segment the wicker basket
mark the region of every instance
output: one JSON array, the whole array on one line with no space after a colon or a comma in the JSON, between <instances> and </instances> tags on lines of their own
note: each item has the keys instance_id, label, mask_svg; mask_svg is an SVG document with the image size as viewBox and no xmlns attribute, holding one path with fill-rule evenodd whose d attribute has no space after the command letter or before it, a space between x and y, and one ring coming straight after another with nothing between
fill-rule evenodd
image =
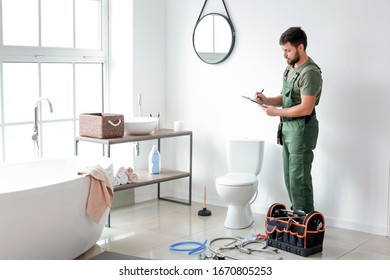
<instances>
[{"instance_id":1,"label":"wicker basket","mask_svg":"<svg viewBox=\"0 0 390 280\"><path fill-rule=\"evenodd\" d=\"M124 133L124 116L119 114L101 113L87 113L79 115L79 134L80 136L96 138L111 138L122 137Z\"/></svg>"}]
</instances>

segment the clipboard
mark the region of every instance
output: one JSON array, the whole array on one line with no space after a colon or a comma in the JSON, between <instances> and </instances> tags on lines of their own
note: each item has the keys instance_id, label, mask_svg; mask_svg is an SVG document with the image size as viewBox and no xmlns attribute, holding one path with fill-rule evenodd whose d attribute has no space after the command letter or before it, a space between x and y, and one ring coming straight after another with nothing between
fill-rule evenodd
<instances>
[{"instance_id":1,"label":"clipboard","mask_svg":"<svg viewBox=\"0 0 390 280\"><path fill-rule=\"evenodd\" d=\"M255 103L259 105L264 108L267 108L267 106L263 104L258 102L247 96L243 96L242 94L242 97Z\"/></svg>"}]
</instances>

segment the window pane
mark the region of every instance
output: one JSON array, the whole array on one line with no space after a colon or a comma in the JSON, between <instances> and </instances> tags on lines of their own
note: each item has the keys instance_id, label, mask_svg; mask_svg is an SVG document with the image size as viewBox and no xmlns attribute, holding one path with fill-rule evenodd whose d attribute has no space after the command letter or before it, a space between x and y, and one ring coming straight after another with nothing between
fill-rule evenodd
<instances>
[{"instance_id":1,"label":"window pane","mask_svg":"<svg viewBox=\"0 0 390 280\"><path fill-rule=\"evenodd\" d=\"M230 49L232 41L232 35L230 27L225 19L221 17L215 17L215 51L217 52L224 53L228 53Z\"/></svg>"},{"instance_id":2,"label":"window pane","mask_svg":"<svg viewBox=\"0 0 390 280\"><path fill-rule=\"evenodd\" d=\"M38 46L39 42L39 23L38 19L39 13L38 4L38 0L3 0L2 3L3 29L3 45L8 45Z\"/></svg>"},{"instance_id":3,"label":"window pane","mask_svg":"<svg viewBox=\"0 0 390 280\"><path fill-rule=\"evenodd\" d=\"M76 64L75 74L76 78L76 118L82 113L102 112L102 77L102 64Z\"/></svg>"},{"instance_id":4,"label":"window pane","mask_svg":"<svg viewBox=\"0 0 390 280\"><path fill-rule=\"evenodd\" d=\"M5 144L6 148L5 153L6 158L4 159L7 161L22 161L34 158L34 143L31 137L32 137L33 133L33 129L32 125L17 125L13 126L5 127Z\"/></svg>"},{"instance_id":5,"label":"window pane","mask_svg":"<svg viewBox=\"0 0 390 280\"><path fill-rule=\"evenodd\" d=\"M194 42L196 42L195 47L196 51L198 52L202 52L207 53L214 52L214 41L213 37L214 23L214 19L213 21L214 16L205 16L196 27L195 38Z\"/></svg>"},{"instance_id":6,"label":"window pane","mask_svg":"<svg viewBox=\"0 0 390 280\"><path fill-rule=\"evenodd\" d=\"M38 64L34 63L4 63L3 66L4 99L4 116L5 122L11 122L34 121L34 105L39 96L38 69Z\"/></svg>"},{"instance_id":7,"label":"window pane","mask_svg":"<svg viewBox=\"0 0 390 280\"><path fill-rule=\"evenodd\" d=\"M75 3L75 14L76 44L76 48L85 48L100 49L100 12L100 8L101 0L77 0Z\"/></svg>"},{"instance_id":8,"label":"window pane","mask_svg":"<svg viewBox=\"0 0 390 280\"><path fill-rule=\"evenodd\" d=\"M41 65L41 74L42 96L47 98L51 101L53 108L53 113L51 113L46 103L41 105L45 107L42 111L42 116L43 120L52 119L57 119L72 118L73 116L73 65L68 63L46 63Z\"/></svg>"},{"instance_id":9,"label":"window pane","mask_svg":"<svg viewBox=\"0 0 390 280\"><path fill-rule=\"evenodd\" d=\"M65 157L74 155L74 135L73 122L70 121L68 122L44 123L42 127L42 141L41 145L42 149L43 157Z\"/></svg>"},{"instance_id":10,"label":"window pane","mask_svg":"<svg viewBox=\"0 0 390 280\"><path fill-rule=\"evenodd\" d=\"M42 46L57 47L73 47L73 1L65 0L41 0L41 14L42 42Z\"/></svg>"}]
</instances>

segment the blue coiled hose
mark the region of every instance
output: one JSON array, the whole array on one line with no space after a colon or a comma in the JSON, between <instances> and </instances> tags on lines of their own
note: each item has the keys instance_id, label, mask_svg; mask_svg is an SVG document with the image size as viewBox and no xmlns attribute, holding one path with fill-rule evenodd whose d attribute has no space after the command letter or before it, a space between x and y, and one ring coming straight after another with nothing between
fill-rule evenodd
<instances>
[{"instance_id":1,"label":"blue coiled hose","mask_svg":"<svg viewBox=\"0 0 390 280\"><path fill-rule=\"evenodd\" d=\"M171 245L170 246L170 250L174 251L183 252L188 252L189 256L190 255L204 251L206 248L207 241L206 239L203 243L194 241L188 241L175 243ZM187 245L198 245L198 247L184 248L179 248L177 247L185 246Z\"/></svg>"}]
</instances>

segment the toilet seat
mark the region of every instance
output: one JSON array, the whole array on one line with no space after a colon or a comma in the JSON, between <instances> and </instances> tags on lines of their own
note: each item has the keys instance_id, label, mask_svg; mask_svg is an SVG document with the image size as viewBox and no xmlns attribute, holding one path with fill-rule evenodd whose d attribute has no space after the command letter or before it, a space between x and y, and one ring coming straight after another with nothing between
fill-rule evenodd
<instances>
[{"instance_id":1,"label":"toilet seat","mask_svg":"<svg viewBox=\"0 0 390 280\"><path fill-rule=\"evenodd\" d=\"M246 186L255 184L258 180L256 175L248 173L228 173L216 179L216 184L225 186L238 187Z\"/></svg>"}]
</instances>

